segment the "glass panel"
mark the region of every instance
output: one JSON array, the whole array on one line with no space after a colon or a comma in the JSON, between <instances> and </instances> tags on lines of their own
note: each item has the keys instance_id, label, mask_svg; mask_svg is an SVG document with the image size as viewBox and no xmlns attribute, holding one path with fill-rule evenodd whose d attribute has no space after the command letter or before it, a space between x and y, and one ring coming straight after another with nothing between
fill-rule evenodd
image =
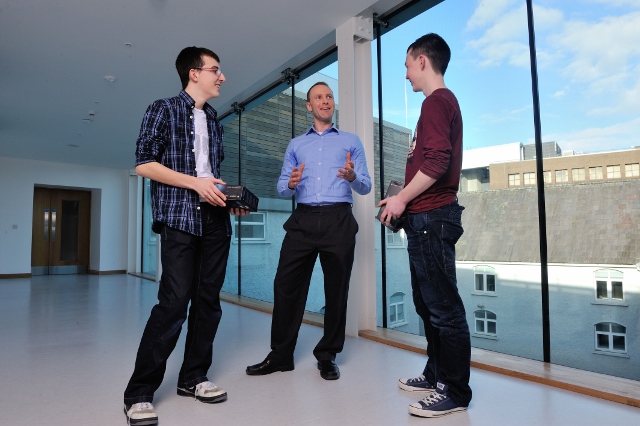
<instances>
[{"instance_id":1,"label":"glass panel","mask_svg":"<svg viewBox=\"0 0 640 426\"><path fill-rule=\"evenodd\" d=\"M476 320L476 332L480 333L484 333L484 321L480 320Z\"/></svg>"},{"instance_id":2,"label":"glass panel","mask_svg":"<svg viewBox=\"0 0 640 426\"><path fill-rule=\"evenodd\" d=\"M151 193L151 180L147 178L143 178L143 208L142 231L142 268L141 272L155 277L157 274L157 235L151 230L153 220L152 216Z\"/></svg>"},{"instance_id":3,"label":"glass panel","mask_svg":"<svg viewBox=\"0 0 640 426\"><path fill-rule=\"evenodd\" d=\"M596 291L598 300L599 299L604 299L608 298L607 289L607 282L603 281L597 281L597 289Z\"/></svg>"},{"instance_id":4,"label":"glass panel","mask_svg":"<svg viewBox=\"0 0 640 426\"><path fill-rule=\"evenodd\" d=\"M397 313L398 321L403 321L405 317L404 316L404 303L402 303L397 305Z\"/></svg>"},{"instance_id":5,"label":"glass panel","mask_svg":"<svg viewBox=\"0 0 640 426\"><path fill-rule=\"evenodd\" d=\"M609 276L609 271L607 270L599 270L595 271L595 277L598 278L608 278Z\"/></svg>"},{"instance_id":6,"label":"glass panel","mask_svg":"<svg viewBox=\"0 0 640 426\"><path fill-rule=\"evenodd\" d=\"M610 329L609 323L600 323L596 324L596 330L599 331L604 331L608 332Z\"/></svg>"},{"instance_id":7,"label":"glass panel","mask_svg":"<svg viewBox=\"0 0 640 426\"><path fill-rule=\"evenodd\" d=\"M486 315L487 319L494 319L495 321L496 317L496 314L492 312L488 312L487 310Z\"/></svg>"},{"instance_id":8,"label":"glass panel","mask_svg":"<svg viewBox=\"0 0 640 426\"><path fill-rule=\"evenodd\" d=\"M494 322L488 322L487 325L487 332L490 334L497 334L496 329L496 323Z\"/></svg>"},{"instance_id":9,"label":"glass panel","mask_svg":"<svg viewBox=\"0 0 640 426\"><path fill-rule=\"evenodd\" d=\"M609 270L609 277L614 278L623 278L624 274L620 271L616 270Z\"/></svg>"},{"instance_id":10,"label":"glass panel","mask_svg":"<svg viewBox=\"0 0 640 426\"><path fill-rule=\"evenodd\" d=\"M609 336L604 334L598 334L597 337L597 348L602 349L609 349Z\"/></svg>"},{"instance_id":11,"label":"glass panel","mask_svg":"<svg viewBox=\"0 0 640 426\"><path fill-rule=\"evenodd\" d=\"M612 299L619 300L623 300L623 291L622 282L614 282L616 281L612 282Z\"/></svg>"},{"instance_id":12,"label":"glass panel","mask_svg":"<svg viewBox=\"0 0 640 426\"><path fill-rule=\"evenodd\" d=\"M475 274L475 289L478 291L484 291L484 275L479 274Z\"/></svg>"},{"instance_id":13,"label":"glass panel","mask_svg":"<svg viewBox=\"0 0 640 426\"><path fill-rule=\"evenodd\" d=\"M612 336L612 339L613 349L619 351L625 351L626 347L625 342L625 337L623 336Z\"/></svg>"},{"instance_id":14,"label":"glass panel","mask_svg":"<svg viewBox=\"0 0 640 426\"><path fill-rule=\"evenodd\" d=\"M611 325L611 331L615 333L626 333L626 327L623 326L619 324L614 324L616 323L612 324Z\"/></svg>"},{"instance_id":15,"label":"glass panel","mask_svg":"<svg viewBox=\"0 0 640 426\"><path fill-rule=\"evenodd\" d=\"M495 276L493 275L488 275L486 276L487 280L487 291L495 292Z\"/></svg>"},{"instance_id":16,"label":"glass panel","mask_svg":"<svg viewBox=\"0 0 640 426\"><path fill-rule=\"evenodd\" d=\"M475 314L475 318L480 318L484 319L485 317L485 311L476 311Z\"/></svg>"},{"instance_id":17,"label":"glass panel","mask_svg":"<svg viewBox=\"0 0 640 426\"><path fill-rule=\"evenodd\" d=\"M393 323L397 321L396 316L396 307L395 305L391 305L390 308L390 322Z\"/></svg>"},{"instance_id":18,"label":"glass panel","mask_svg":"<svg viewBox=\"0 0 640 426\"><path fill-rule=\"evenodd\" d=\"M78 252L79 242L78 238L79 234L79 202L74 200L62 200L62 210L60 228L61 238L60 261L69 262L78 262Z\"/></svg>"},{"instance_id":19,"label":"glass panel","mask_svg":"<svg viewBox=\"0 0 640 426\"><path fill-rule=\"evenodd\" d=\"M391 296L390 301L392 303L398 303L403 301L404 297L405 296L401 293L396 293Z\"/></svg>"}]
</instances>

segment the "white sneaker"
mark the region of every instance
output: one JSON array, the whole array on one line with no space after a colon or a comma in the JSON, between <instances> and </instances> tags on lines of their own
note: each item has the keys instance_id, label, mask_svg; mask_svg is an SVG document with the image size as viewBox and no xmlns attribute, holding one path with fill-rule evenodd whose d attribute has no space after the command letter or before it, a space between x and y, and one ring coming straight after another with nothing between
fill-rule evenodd
<instances>
[{"instance_id":1,"label":"white sneaker","mask_svg":"<svg viewBox=\"0 0 640 426\"><path fill-rule=\"evenodd\" d=\"M155 410L152 404L148 402L144 402L142 403L135 403L128 407L125 404L124 411L127 417L129 425L141 426L146 425L158 425L158 418L156 414Z\"/></svg>"},{"instance_id":2,"label":"white sneaker","mask_svg":"<svg viewBox=\"0 0 640 426\"><path fill-rule=\"evenodd\" d=\"M193 397L199 401L207 403L213 403L222 402L227 399L227 392L218 387L213 383L209 381L199 383L195 386L190 388L184 387L177 387L177 394L181 396L189 396Z\"/></svg>"}]
</instances>

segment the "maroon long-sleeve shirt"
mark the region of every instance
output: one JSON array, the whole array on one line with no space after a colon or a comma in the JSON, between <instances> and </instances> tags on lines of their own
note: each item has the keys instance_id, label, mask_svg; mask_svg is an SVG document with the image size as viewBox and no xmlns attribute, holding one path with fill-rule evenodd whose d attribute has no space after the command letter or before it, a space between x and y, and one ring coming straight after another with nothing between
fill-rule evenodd
<instances>
[{"instance_id":1,"label":"maroon long-sleeve shirt","mask_svg":"<svg viewBox=\"0 0 640 426\"><path fill-rule=\"evenodd\" d=\"M457 197L462 164L462 148L463 130L461 111L455 95L447 88L434 90L422 103L421 112L407 160L405 175L405 186L412 180L419 171L437 180L432 186L412 200L407 206L407 213L417 213L432 210L455 201Z\"/></svg>"}]
</instances>

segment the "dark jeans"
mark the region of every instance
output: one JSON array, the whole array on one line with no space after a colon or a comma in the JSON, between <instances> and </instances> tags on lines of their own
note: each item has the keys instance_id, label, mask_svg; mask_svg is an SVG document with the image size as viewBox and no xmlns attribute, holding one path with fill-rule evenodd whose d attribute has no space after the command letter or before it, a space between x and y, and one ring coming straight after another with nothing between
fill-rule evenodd
<instances>
[{"instance_id":1,"label":"dark jeans","mask_svg":"<svg viewBox=\"0 0 640 426\"><path fill-rule=\"evenodd\" d=\"M283 226L286 232L281 249L279 262L274 283L274 306L271 333L271 351L269 358L284 362L292 362L296 343L303 316L312 274L316 260L319 255L324 277L325 308L323 337L312 352L318 360L334 360L337 353L341 352L344 346L348 292L352 266L354 260L355 238L358 228L349 203L341 203L330 206L308 206L300 204Z\"/></svg>"},{"instance_id":2,"label":"dark jeans","mask_svg":"<svg viewBox=\"0 0 640 426\"><path fill-rule=\"evenodd\" d=\"M153 307L141 339L133 373L124 394L125 404L153 401L154 394L162 382L168 358L174 349L187 316L187 309L190 303L184 358L178 378L178 386L191 387L208 379L206 375L212 361L212 345L222 313L219 296L224 280L230 244L231 229L228 210L202 203L201 207L203 235L200 237L165 226L161 233L161 259L163 269L158 292L158 304Z\"/></svg>"},{"instance_id":3,"label":"dark jeans","mask_svg":"<svg viewBox=\"0 0 640 426\"><path fill-rule=\"evenodd\" d=\"M405 222L404 229L407 235L413 298L416 310L424 322L427 341L428 360L423 373L432 384L439 382L448 386L448 395L460 406L468 406L472 395L469 385L471 347L469 330L464 307L457 288L455 257L455 244L463 233L461 214L464 209L457 201L436 209L416 214L409 214Z\"/></svg>"}]
</instances>

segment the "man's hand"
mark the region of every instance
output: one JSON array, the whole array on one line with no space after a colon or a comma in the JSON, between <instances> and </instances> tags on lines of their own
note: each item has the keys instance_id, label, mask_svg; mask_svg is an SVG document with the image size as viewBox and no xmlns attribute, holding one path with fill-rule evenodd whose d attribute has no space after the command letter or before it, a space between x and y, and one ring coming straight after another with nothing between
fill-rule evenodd
<instances>
[{"instance_id":1,"label":"man's hand","mask_svg":"<svg viewBox=\"0 0 640 426\"><path fill-rule=\"evenodd\" d=\"M395 219L401 216L404 211L406 207L406 203L401 200L398 196L394 196L381 200L377 207L386 206L382 213L380 217L380 222L384 223L385 225L389 226L391 220Z\"/></svg>"},{"instance_id":2,"label":"man's hand","mask_svg":"<svg viewBox=\"0 0 640 426\"><path fill-rule=\"evenodd\" d=\"M335 175L339 178L344 179L352 183L356 178L356 174L354 170L354 164L351 160L351 153L347 151L346 158L346 162L344 168L339 169L339 174Z\"/></svg>"},{"instance_id":3,"label":"man's hand","mask_svg":"<svg viewBox=\"0 0 640 426\"><path fill-rule=\"evenodd\" d=\"M288 184L288 188L292 190L296 188L300 182L305 165L303 162L298 170L298 166L295 166L291 172Z\"/></svg>"},{"instance_id":4,"label":"man's hand","mask_svg":"<svg viewBox=\"0 0 640 426\"><path fill-rule=\"evenodd\" d=\"M230 208L229 211L230 214L236 216L245 216L249 214L251 212L247 209L239 208Z\"/></svg>"},{"instance_id":5,"label":"man's hand","mask_svg":"<svg viewBox=\"0 0 640 426\"><path fill-rule=\"evenodd\" d=\"M197 181L194 188L201 198L214 206L218 206L225 207L226 196L222 192L216 185L227 185L224 181L214 178L207 178L203 179L197 179Z\"/></svg>"}]
</instances>

